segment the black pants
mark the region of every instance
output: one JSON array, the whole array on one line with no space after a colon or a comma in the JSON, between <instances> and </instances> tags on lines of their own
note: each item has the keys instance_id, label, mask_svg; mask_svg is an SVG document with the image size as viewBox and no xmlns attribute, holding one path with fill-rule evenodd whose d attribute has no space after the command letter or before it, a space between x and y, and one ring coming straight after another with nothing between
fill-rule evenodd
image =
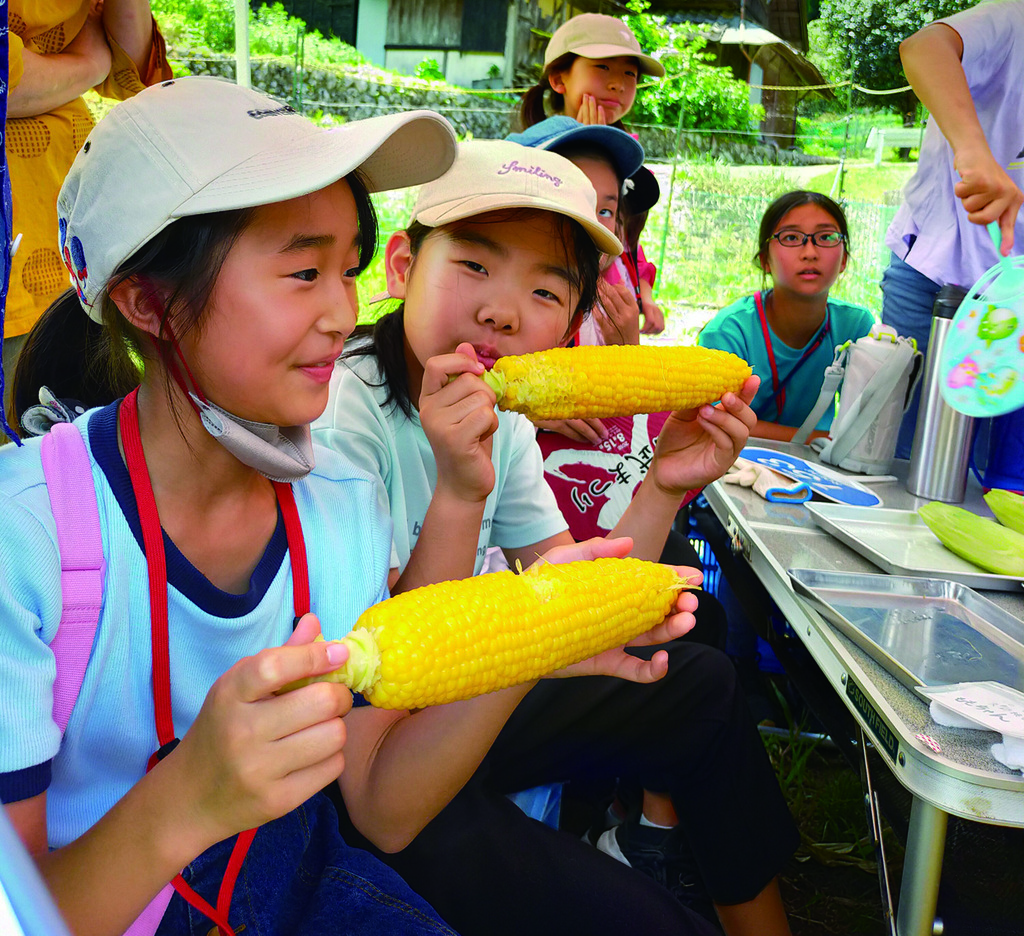
<instances>
[{"instance_id":1,"label":"black pants","mask_svg":"<svg viewBox=\"0 0 1024 936\"><path fill-rule=\"evenodd\" d=\"M716 903L739 903L755 897L791 857L799 838L728 658L718 650L696 643L679 641L669 644L670 673L654 685L640 685L605 677L541 680L513 713L478 771L442 812L402 852L388 856L374 849L342 818L345 840L368 848L393 867L463 936L552 936L638 933L650 936L714 932L709 923L681 905L667 889L567 833L554 830L526 816L504 794L554 781L619 779L671 795L708 890Z\"/></svg>"}]
</instances>

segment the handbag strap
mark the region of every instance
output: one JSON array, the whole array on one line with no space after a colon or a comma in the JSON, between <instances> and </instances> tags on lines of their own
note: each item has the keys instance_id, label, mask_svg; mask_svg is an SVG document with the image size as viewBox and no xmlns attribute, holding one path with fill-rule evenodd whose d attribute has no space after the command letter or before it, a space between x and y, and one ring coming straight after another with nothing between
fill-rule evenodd
<instances>
[{"instance_id":1,"label":"handbag strap","mask_svg":"<svg viewBox=\"0 0 1024 936\"><path fill-rule=\"evenodd\" d=\"M845 372L845 364L848 357L851 341L835 347L834 360L825 370L818 398L805 419L794 435L791 441L797 444L804 444L830 405L834 406L835 395L843 379Z\"/></svg>"},{"instance_id":2,"label":"handbag strap","mask_svg":"<svg viewBox=\"0 0 1024 936\"><path fill-rule=\"evenodd\" d=\"M42 466L56 528L61 567L62 614L57 632L50 644L56 663L56 677L54 687L54 718L63 735L80 690L92 648L101 609L105 567L97 502L90 461L83 437L74 424L62 423L53 426L43 439L41 447Z\"/></svg>"}]
</instances>

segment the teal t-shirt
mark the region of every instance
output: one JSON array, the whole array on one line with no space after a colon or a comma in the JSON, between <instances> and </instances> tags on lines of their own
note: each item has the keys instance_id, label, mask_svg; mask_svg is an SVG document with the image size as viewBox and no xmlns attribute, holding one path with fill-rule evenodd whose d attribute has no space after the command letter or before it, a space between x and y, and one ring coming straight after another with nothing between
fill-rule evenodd
<instances>
[{"instance_id":1,"label":"teal t-shirt","mask_svg":"<svg viewBox=\"0 0 1024 936\"><path fill-rule=\"evenodd\" d=\"M773 391L772 370L753 294L749 295L722 309L699 333L698 345L733 352L747 361L762 381L752 407L760 419L796 427L801 425L817 401L826 369L833 361L836 346L867 335L877 320L866 307L837 300L828 300L828 331L816 349L800 364L801 358L814 339L805 348L793 348L787 345L769 328L779 382L786 381L782 412L778 411ZM818 423L816 429L829 430L834 414L834 408L828 408Z\"/></svg>"}]
</instances>

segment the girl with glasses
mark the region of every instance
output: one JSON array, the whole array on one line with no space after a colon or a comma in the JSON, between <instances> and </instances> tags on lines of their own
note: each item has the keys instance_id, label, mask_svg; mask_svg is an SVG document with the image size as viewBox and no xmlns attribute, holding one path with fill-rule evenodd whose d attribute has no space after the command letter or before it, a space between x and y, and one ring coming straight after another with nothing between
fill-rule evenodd
<instances>
[{"instance_id":1,"label":"girl with glasses","mask_svg":"<svg viewBox=\"0 0 1024 936\"><path fill-rule=\"evenodd\" d=\"M825 369L832 363L836 346L866 335L876 320L871 312L861 306L829 298L829 291L847 265L849 240L847 220L840 206L825 195L800 189L784 194L771 203L762 217L755 260L762 272L764 286L770 276L772 287L744 297L723 309L704 327L697 340L700 345L734 352L748 361L762 381L752 406L759 419L751 435L789 441L817 401ZM830 408L822 417L812 435L827 435L834 413Z\"/></svg>"}]
</instances>

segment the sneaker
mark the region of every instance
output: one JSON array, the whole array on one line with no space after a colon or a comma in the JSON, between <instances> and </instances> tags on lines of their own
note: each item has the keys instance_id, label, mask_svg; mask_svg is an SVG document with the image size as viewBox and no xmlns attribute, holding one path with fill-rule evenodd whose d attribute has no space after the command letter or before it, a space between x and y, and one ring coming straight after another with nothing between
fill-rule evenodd
<instances>
[{"instance_id":1,"label":"sneaker","mask_svg":"<svg viewBox=\"0 0 1024 936\"><path fill-rule=\"evenodd\" d=\"M583 835L582 839L585 843L596 846L600 838L605 832L618 826L624 821L624 817L620 811L623 807L617 801L613 801L605 810L599 821L590 826Z\"/></svg>"},{"instance_id":2,"label":"sneaker","mask_svg":"<svg viewBox=\"0 0 1024 936\"><path fill-rule=\"evenodd\" d=\"M597 841L597 848L611 857L647 875L672 892L681 903L718 925L718 918L697 867L682 828L666 829L642 825L632 818L604 832Z\"/></svg>"}]
</instances>

